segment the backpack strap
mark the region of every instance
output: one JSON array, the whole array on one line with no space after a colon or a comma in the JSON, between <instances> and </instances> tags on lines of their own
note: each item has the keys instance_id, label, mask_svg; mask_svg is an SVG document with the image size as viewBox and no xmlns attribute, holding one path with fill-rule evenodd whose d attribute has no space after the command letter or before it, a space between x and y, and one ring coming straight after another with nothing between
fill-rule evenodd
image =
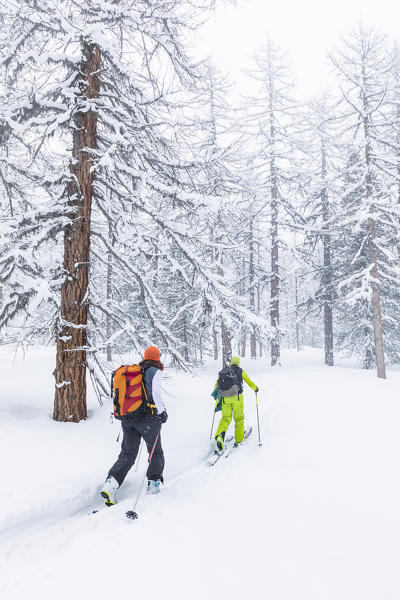
<instances>
[{"instance_id":1,"label":"backpack strap","mask_svg":"<svg viewBox=\"0 0 400 600\"><path fill-rule=\"evenodd\" d=\"M146 406L150 408L151 410L152 416L154 413L153 409L157 409L156 408L155 404L150 404L148 400L148 397L144 382L142 378L142 387L146 401Z\"/></svg>"},{"instance_id":2,"label":"backpack strap","mask_svg":"<svg viewBox=\"0 0 400 600\"><path fill-rule=\"evenodd\" d=\"M113 398L113 384L115 371L112 371L111 374L111 398Z\"/></svg>"}]
</instances>

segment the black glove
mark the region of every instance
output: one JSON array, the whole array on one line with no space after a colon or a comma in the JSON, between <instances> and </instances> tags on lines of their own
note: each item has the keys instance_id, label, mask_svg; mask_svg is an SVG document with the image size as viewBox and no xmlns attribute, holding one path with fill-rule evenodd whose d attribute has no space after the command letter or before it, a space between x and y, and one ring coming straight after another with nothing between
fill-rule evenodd
<instances>
[{"instance_id":1,"label":"black glove","mask_svg":"<svg viewBox=\"0 0 400 600\"><path fill-rule=\"evenodd\" d=\"M255 392L257 393L259 390L258 386L257 388L256 386Z\"/></svg>"},{"instance_id":2,"label":"black glove","mask_svg":"<svg viewBox=\"0 0 400 600\"><path fill-rule=\"evenodd\" d=\"M165 410L160 414L158 416L159 418L162 424L163 424L167 421L168 417L166 410Z\"/></svg>"}]
</instances>

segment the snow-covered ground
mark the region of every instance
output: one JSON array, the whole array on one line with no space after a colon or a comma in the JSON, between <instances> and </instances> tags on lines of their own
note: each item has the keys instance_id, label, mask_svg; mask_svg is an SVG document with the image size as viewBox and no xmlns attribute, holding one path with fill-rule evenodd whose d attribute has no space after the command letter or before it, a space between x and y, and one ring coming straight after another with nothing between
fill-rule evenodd
<instances>
[{"instance_id":1,"label":"snow-covered ground","mask_svg":"<svg viewBox=\"0 0 400 600\"><path fill-rule=\"evenodd\" d=\"M142 496L138 505L139 520L130 522L124 515L132 505L146 466L147 456L142 455L137 473L132 470L120 490L120 504L92 515L91 510L102 506L98 493L108 469L119 452L117 421L110 425L110 406L100 408L93 396L90 400L90 419L78 425L54 423L52 416L54 350L38 348L14 359L2 349L0 357L0 445L1 467L0 524L0 576L2 597L7 600L32 598L49 599L169 598L173 599L266 598L270 600L400 600L400 372L389 369L387 382L378 380L373 372L359 370L346 363L332 369L322 365L322 351L286 352L282 368L271 369L262 361L243 360L243 366L259 387L262 448L258 447L254 392L247 388L245 395L246 420L254 432L247 446L210 469L203 464L211 446L209 439L213 404L210 395L218 368L213 364L193 376L169 372L165 386L169 420L163 428L163 444L166 456L165 489L156 497Z\"/></svg>"}]
</instances>

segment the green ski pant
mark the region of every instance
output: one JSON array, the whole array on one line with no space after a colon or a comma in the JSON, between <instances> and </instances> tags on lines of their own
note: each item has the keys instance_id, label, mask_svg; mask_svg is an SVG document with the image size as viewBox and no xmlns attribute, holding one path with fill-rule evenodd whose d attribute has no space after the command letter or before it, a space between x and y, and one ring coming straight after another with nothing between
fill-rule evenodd
<instances>
[{"instance_id":1,"label":"green ski pant","mask_svg":"<svg viewBox=\"0 0 400 600\"><path fill-rule=\"evenodd\" d=\"M216 437L223 432L226 432L231 422L233 416L235 423L235 442L239 443L243 441L244 433L244 416L243 395L239 393L239 396L225 397L222 401L222 416L217 429Z\"/></svg>"}]
</instances>

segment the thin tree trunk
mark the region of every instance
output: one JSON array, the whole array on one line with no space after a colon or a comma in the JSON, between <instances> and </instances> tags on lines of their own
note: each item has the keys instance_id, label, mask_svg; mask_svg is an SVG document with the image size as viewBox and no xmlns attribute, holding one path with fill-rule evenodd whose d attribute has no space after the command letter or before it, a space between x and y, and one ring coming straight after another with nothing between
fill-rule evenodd
<instances>
[{"instance_id":1,"label":"thin tree trunk","mask_svg":"<svg viewBox=\"0 0 400 600\"><path fill-rule=\"evenodd\" d=\"M400 105L397 103L396 110L396 124L397 132L396 136L397 148L396 154L397 166L397 203L400 208ZM398 261L400 265L400 243L399 239L400 223L400 219L397 219L397 247ZM395 71L396 90L399 90L400 86L400 74L398 68ZM398 46L396 47L395 54L395 59L398 66L399 63L400 55Z\"/></svg>"},{"instance_id":2,"label":"thin tree trunk","mask_svg":"<svg viewBox=\"0 0 400 600\"><path fill-rule=\"evenodd\" d=\"M257 237L258 241L257 246L257 258L258 264L260 264L261 258L261 246L260 237L261 239L259 227L257 227ZM259 281L258 280L257 287L257 314L260 314L261 308L261 286ZM263 355L263 352L261 340L259 340L259 355L260 359Z\"/></svg>"},{"instance_id":3,"label":"thin tree trunk","mask_svg":"<svg viewBox=\"0 0 400 600\"><path fill-rule=\"evenodd\" d=\"M271 325L274 330L274 336L271 342L271 366L275 366L280 364L280 350L279 327L279 294L280 290L279 279L279 263L278 234L278 218L277 191L275 179L273 179L274 182L271 191L271 223L272 227L271 236L271 291L270 316L270 321Z\"/></svg>"},{"instance_id":4,"label":"thin tree trunk","mask_svg":"<svg viewBox=\"0 0 400 600\"><path fill-rule=\"evenodd\" d=\"M334 366L333 341L333 312L332 307L333 303L332 284L331 246L331 236L328 231L329 225L328 223L330 215L329 201L326 186L324 186L321 192L321 197L323 224L323 260L324 267L322 281L323 290L324 324L325 365ZM323 139L322 142L321 154L322 166L322 177L325 182L327 173L326 166L326 151Z\"/></svg>"},{"instance_id":5,"label":"thin tree trunk","mask_svg":"<svg viewBox=\"0 0 400 600\"><path fill-rule=\"evenodd\" d=\"M398 179L397 192L397 203L399 208L400 206L400 151L398 151L397 162L397 175ZM398 148L400 148L400 116L399 114L398 121L399 126L398 139ZM397 246L398 260L400 265L400 243L398 240ZM398 223L397 227L397 231L400 232L400 223ZM400 109L399 107L399 111L400 113ZM397 235L399 236L399 232Z\"/></svg>"},{"instance_id":6,"label":"thin tree trunk","mask_svg":"<svg viewBox=\"0 0 400 600\"><path fill-rule=\"evenodd\" d=\"M186 316L185 315L183 325L183 329L184 355L185 361L187 362L189 361L188 342L187 324L186 320Z\"/></svg>"},{"instance_id":7,"label":"thin tree trunk","mask_svg":"<svg viewBox=\"0 0 400 600\"><path fill-rule=\"evenodd\" d=\"M222 366L224 367L230 365L232 357L232 343L230 331L226 324L222 319L221 326L221 331L222 353Z\"/></svg>"},{"instance_id":8,"label":"thin tree trunk","mask_svg":"<svg viewBox=\"0 0 400 600\"><path fill-rule=\"evenodd\" d=\"M75 114L75 128L73 140L73 160L71 166L70 205L73 210L73 220L64 230L64 260L63 264L65 276L61 291L60 329L57 339L57 348L55 378L56 384L53 418L58 421L78 422L87 417L86 392L86 368L87 328L89 301L88 294L90 247L90 226L94 173L91 169L92 163L90 154L84 148L95 148L97 143L97 113L91 110L85 110ZM82 41L81 86L83 99L98 98L100 89L100 80L98 74L101 63L101 54L98 46Z\"/></svg>"},{"instance_id":9,"label":"thin tree trunk","mask_svg":"<svg viewBox=\"0 0 400 600\"><path fill-rule=\"evenodd\" d=\"M250 298L250 309L254 314L256 310L255 297L255 251L254 232L253 221L251 221L250 226L250 245L249 268L249 276ZM257 354L256 347L256 336L255 331L253 326L250 332L250 355L252 359L255 359Z\"/></svg>"},{"instance_id":10,"label":"thin tree trunk","mask_svg":"<svg viewBox=\"0 0 400 600\"><path fill-rule=\"evenodd\" d=\"M232 356L232 344L231 333L225 321L222 318L221 323L221 344L222 362L222 366L224 367L230 364ZM222 278L224 275L224 271L220 265L218 268L218 273Z\"/></svg>"},{"instance_id":11,"label":"thin tree trunk","mask_svg":"<svg viewBox=\"0 0 400 600\"><path fill-rule=\"evenodd\" d=\"M296 268L294 277L295 291L295 329L296 345L296 349L298 353L300 350L300 346L299 325L298 319L299 313L299 309L298 288L298 281L297 270Z\"/></svg>"},{"instance_id":12,"label":"thin tree trunk","mask_svg":"<svg viewBox=\"0 0 400 600\"><path fill-rule=\"evenodd\" d=\"M218 360L218 341L217 332L215 328L213 330L213 340L214 356L214 360Z\"/></svg>"},{"instance_id":13,"label":"thin tree trunk","mask_svg":"<svg viewBox=\"0 0 400 600\"><path fill-rule=\"evenodd\" d=\"M362 363L362 367L367 370L371 369L374 365L375 360L374 359L374 353L371 348L367 347L365 351Z\"/></svg>"},{"instance_id":14,"label":"thin tree trunk","mask_svg":"<svg viewBox=\"0 0 400 600\"><path fill-rule=\"evenodd\" d=\"M246 334L246 332L242 335L241 352L241 357L244 358L246 354L247 332Z\"/></svg>"},{"instance_id":15,"label":"thin tree trunk","mask_svg":"<svg viewBox=\"0 0 400 600\"><path fill-rule=\"evenodd\" d=\"M269 102L270 134L271 151L270 168L271 217L271 291L270 314L270 322L274 332L274 336L271 341L271 366L275 366L280 364L280 347L279 324L279 298L280 292L279 269L278 225L278 186L275 159L275 139L276 135L274 121L274 102L273 85L271 73L271 69L269 69Z\"/></svg>"}]
</instances>

